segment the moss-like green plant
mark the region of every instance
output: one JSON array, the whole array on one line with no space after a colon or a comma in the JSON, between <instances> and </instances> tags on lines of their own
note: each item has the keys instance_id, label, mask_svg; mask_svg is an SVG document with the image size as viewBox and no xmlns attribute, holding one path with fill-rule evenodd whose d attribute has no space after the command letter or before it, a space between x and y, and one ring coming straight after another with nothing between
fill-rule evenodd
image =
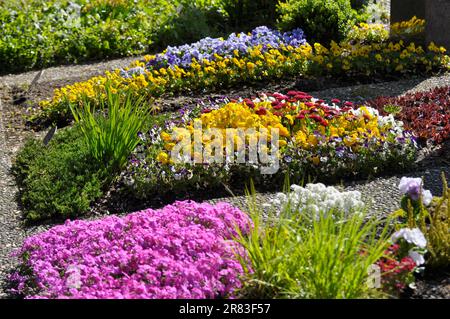
<instances>
[{"instance_id":1,"label":"moss-like green plant","mask_svg":"<svg viewBox=\"0 0 450 319\"><path fill-rule=\"evenodd\" d=\"M52 218L61 219L77 216L88 210L90 203L101 196L107 182L113 176L91 158L78 126L58 131L48 145L44 145L41 140L33 139L28 140L17 155L12 170L20 190L18 198L23 208L23 213L25 220L30 222Z\"/></svg>"}]
</instances>

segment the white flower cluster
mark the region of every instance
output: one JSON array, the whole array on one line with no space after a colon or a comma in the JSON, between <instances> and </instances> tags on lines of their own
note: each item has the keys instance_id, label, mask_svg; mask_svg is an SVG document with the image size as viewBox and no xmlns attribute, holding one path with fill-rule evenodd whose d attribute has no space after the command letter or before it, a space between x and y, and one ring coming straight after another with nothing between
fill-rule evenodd
<instances>
[{"instance_id":1,"label":"white flower cluster","mask_svg":"<svg viewBox=\"0 0 450 319\"><path fill-rule=\"evenodd\" d=\"M427 241L424 235L420 229L416 228L412 229L408 228L403 228L393 234L391 238L392 242L396 243L400 240L404 240L408 244L414 246L409 249L408 255L414 260L417 266L419 266L425 263L424 255L426 246L427 245Z\"/></svg>"},{"instance_id":2,"label":"white flower cluster","mask_svg":"<svg viewBox=\"0 0 450 319\"><path fill-rule=\"evenodd\" d=\"M318 183L316 184L307 184L305 188L297 185L291 185L291 192L288 194L278 193L273 203L283 209L289 204L291 208L303 212L310 213L315 216L320 212L338 211L347 213L361 211L364 209L365 205L361 198L361 193L357 191L351 191L341 192L334 187L326 187L324 184Z\"/></svg>"}]
</instances>

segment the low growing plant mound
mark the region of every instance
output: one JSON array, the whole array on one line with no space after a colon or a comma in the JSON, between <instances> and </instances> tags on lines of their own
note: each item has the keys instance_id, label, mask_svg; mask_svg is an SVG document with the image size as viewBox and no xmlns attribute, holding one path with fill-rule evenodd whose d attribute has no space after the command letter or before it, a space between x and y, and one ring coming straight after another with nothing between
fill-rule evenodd
<instances>
[{"instance_id":1,"label":"low growing plant mound","mask_svg":"<svg viewBox=\"0 0 450 319\"><path fill-rule=\"evenodd\" d=\"M385 171L402 169L410 164L415 156L414 137L408 132L392 116L380 116L375 109L363 106L357 108L353 103L336 100L329 104L322 100L315 99L304 92L290 91L286 95L277 93L262 95L254 100L246 99L181 110L178 116L167 122L165 127L156 127L142 136L142 143L136 150L125 176L125 182L132 187L134 195L148 197L155 193L184 191L213 187L223 184L232 185L236 182L242 182L238 187L242 189L244 180L251 178L259 185L271 185L282 184L286 173L295 181L299 181L307 176L331 179L338 179L345 176L361 177ZM258 151L264 151L270 158L264 159L261 152L255 157L251 157L256 146L258 142ZM261 167L275 167L274 171L265 173ZM278 136L272 137L272 130L278 130ZM267 143L261 144L260 138L266 138Z\"/></svg>"},{"instance_id":2,"label":"low growing plant mound","mask_svg":"<svg viewBox=\"0 0 450 319\"><path fill-rule=\"evenodd\" d=\"M150 209L130 214L122 218L113 216L94 221L68 221L65 225L57 226L41 234L28 238L17 254L21 262L20 271L12 275L11 279L15 287L14 291L28 298L207 298L231 297L236 288L240 287L240 277L243 271L235 254L239 252L239 245L229 239L238 234L237 229L244 234L248 232L251 224L247 215L225 202L214 205L185 201L175 203L158 210Z\"/></svg>"},{"instance_id":3,"label":"low growing plant mound","mask_svg":"<svg viewBox=\"0 0 450 319\"><path fill-rule=\"evenodd\" d=\"M437 144L442 143L450 138L450 86L433 89L425 92L420 92L408 94L400 97L380 97L368 102L369 105L379 110L383 114L393 113L396 119L403 121L406 129L413 131L418 138L418 141L424 144L429 142Z\"/></svg>"},{"instance_id":4,"label":"low growing plant mound","mask_svg":"<svg viewBox=\"0 0 450 319\"><path fill-rule=\"evenodd\" d=\"M35 139L28 140L18 154L12 169L20 190L20 202L24 209L24 216L26 220L31 221L50 218L65 218L78 215L88 210L90 203L102 195L104 186L109 177L106 169L92 157L83 139L79 127L75 127L58 131L47 146L42 141Z\"/></svg>"},{"instance_id":5,"label":"low growing plant mound","mask_svg":"<svg viewBox=\"0 0 450 319\"><path fill-rule=\"evenodd\" d=\"M309 39L326 44L333 40L338 41L343 40L348 33L350 29L354 24L357 18L356 13L352 8L349 0L337 0L333 1L321 0L289 0L285 1L280 1L277 7L279 15L278 26L282 29L291 29L297 27L304 29Z\"/></svg>"}]
</instances>

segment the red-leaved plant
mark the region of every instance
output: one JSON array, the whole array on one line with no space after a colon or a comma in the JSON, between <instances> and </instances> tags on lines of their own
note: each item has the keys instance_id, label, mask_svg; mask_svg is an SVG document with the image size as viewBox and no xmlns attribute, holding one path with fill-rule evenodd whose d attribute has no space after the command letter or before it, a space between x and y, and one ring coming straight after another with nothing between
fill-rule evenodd
<instances>
[{"instance_id":1,"label":"red-leaved plant","mask_svg":"<svg viewBox=\"0 0 450 319\"><path fill-rule=\"evenodd\" d=\"M396 119L404 122L406 129L412 130L417 137L419 143L426 144L428 140L435 144L440 144L450 138L450 86L446 86L423 92L412 93L399 97L379 97L373 100L368 101L368 105L378 109L383 115L387 115L389 106L397 106L401 108L398 113L394 115Z\"/></svg>"}]
</instances>

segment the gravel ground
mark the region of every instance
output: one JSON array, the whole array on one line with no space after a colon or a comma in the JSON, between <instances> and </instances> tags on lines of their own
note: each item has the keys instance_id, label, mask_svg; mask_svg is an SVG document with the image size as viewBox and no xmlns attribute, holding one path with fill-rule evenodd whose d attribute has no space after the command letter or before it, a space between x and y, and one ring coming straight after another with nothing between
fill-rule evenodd
<instances>
[{"instance_id":1,"label":"gravel ground","mask_svg":"<svg viewBox=\"0 0 450 319\"><path fill-rule=\"evenodd\" d=\"M7 274L12 268L16 264L14 259L10 257L10 253L15 249L19 247L25 238L31 234L45 230L45 227L34 227L28 228L24 227L21 221L21 213L14 198L17 190L13 179L9 172L11 165L11 157L20 145L21 141L17 139L17 135L8 135L6 130L7 124L3 120L3 113L2 102L0 99L0 192L0 286L0 298L5 298L7 295L3 286L5 283L5 278Z\"/></svg>"},{"instance_id":2,"label":"gravel ground","mask_svg":"<svg viewBox=\"0 0 450 319\"><path fill-rule=\"evenodd\" d=\"M326 99L338 98L355 102L361 102L381 96L395 96L422 91L426 91L436 87L450 86L450 74L443 75L429 78L418 77L396 81L386 82L371 84L364 84L356 86L352 86L342 87L310 92L311 95Z\"/></svg>"},{"instance_id":3,"label":"gravel ground","mask_svg":"<svg viewBox=\"0 0 450 319\"><path fill-rule=\"evenodd\" d=\"M4 287L6 275L16 264L15 260L10 257L10 253L21 245L24 239L28 236L48 229L52 225L44 225L29 227L25 227L21 220L21 213L15 200L16 187L9 173L12 158L26 136L34 133L24 131L20 128L11 126L15 110L12 104L9 88L16 86L27 86L35 76L36 72L32 72L21 75L5 76L0 78L0 99L4 99L4 105L0 104L0 250L0 298L8 297ZM363 100L381 95L400 95L406 92L412 92L450 84L450 75L428 78L417 78L390 82L343 87L311 92L315 96L322 98L332 98L336 97L345 100ZM380 218L398 208L398 204L400 197L397 187L400 176L380 177L370 181L364 181L341 186L342 188L361 191L365 200L373 202L370 214ZM100 73L107 69L128 64L134 58L128 58L105 63L89 65L52 68L45 71L39 82L42 88L46 86L47 81L70 83L80 79L80 74L86 77ZM441 193L440 176L441 171L445 171L448 178L450 177L449 153L446 153L447 160L438 164L410 173L409 176L424 176L427 188L437 195ZM442 298L450 298L448 276L441 280L427 281L419 281L418 286L423 290L429 290L428 295L421 294L413 297ZM245 208L245 198L240 196L233 198L221 198L209 200L213 203L222 200ZM271 202L274 194L257 194L259 203ZM233 95L238 95L243 92L248 94L259 90L250 88L242 88L227 93ZM284 83L270 85L265 89L282 90L290 87ZM189 97L192 102L198 98ZM225 94L225 91L214 95ZM174 104L179 100L173 99Z\"/></svg>"},{"instance_id":4,"label":"gravel ground","mask_svg":"<svg viewBox=\"0 0 450 319\"><path fill-rule=\"evenodd\" d=\"M131 62L142 57L127 57L118 59L93 63L62 66L48 68L44 70L40 77L40 82L52 82L60 80L71 79L78 81L82 81L103 73L106 71L128 66ZM31 83L39 71L30 71L25 73L0 76L0 86L6 86L10 87L17 86L22 86Z\"/></svg>"}]
</instances>

